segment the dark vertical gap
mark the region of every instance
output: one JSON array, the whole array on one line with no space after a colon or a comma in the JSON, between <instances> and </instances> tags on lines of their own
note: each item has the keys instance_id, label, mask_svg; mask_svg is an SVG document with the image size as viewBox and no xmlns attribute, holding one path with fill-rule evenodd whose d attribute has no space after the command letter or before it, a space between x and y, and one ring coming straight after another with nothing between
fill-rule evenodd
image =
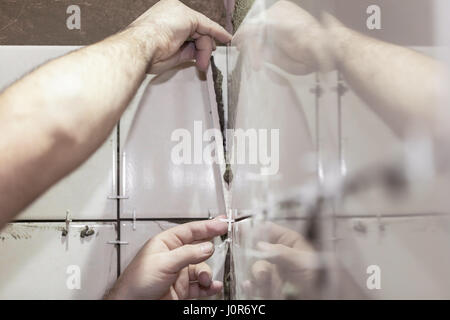
<instances>
[{"instance_id":1,"label":"dark vertical gap","mask_svg":"<svg viewBox=\"0 0 450 320\"><path fill-rule=\"evenodd\" d=\"M338 139L339 139L338 143L339 171L342 172L343 158L344 157L343 152L342 119L342 99L341 101L342 93L343 88L342 79L340 72L338 70L337 75L337 91L336 89L337 97L338 119L337 118L338 124ZM342 195L338 193L337 211L335 207L333 213L333 236L332 234L333 239L337 239L336 228L337 228L336 223L336 212L342 209L341 206ZM336 243L337 242L333 241L333 252L336 253ZM341 178L345 178L342 175Z\"/></svg>"},{"instance_id":2,"label":"dark vertical gap","mask_svg":"<svg viewBox=\"0 0 450 320\"><path fill-rule=\"evenodd\" d=\"M336 91L337 97L338 119L338 155L340 178L345 180L345 176L342 175L342 170L344 162L344 155L343 132L343 125L342 102L342 97L346 90L346 88L344 84L344 80L341 73L337 70L337 79L336 77L337 84ZM343 196L345 195L340 192L337 195L337 201L334 201L332 223L332 253L336 259L338 258L337 245L338 238L337 225L338 212L342 211L342 204L344 200ZM334 288L339 285L340 278L332 277L328 280L332 282L331 283L332 295L335 296Z\"/></svg>"},{"instance_id":3,"label":"dark vertical gap","mask_svg":"<svg viewBox=\"0 0 450 320\"><path fill-rule=\"evenodd\" d=\"M319 187L320 185L320 180L321 160L320 139L320 97L321 89L319 80L319 76L316 72L315 77L315 87L313 88L313 92L315 95L315 120L316 128L315 126L316 138L316 153L317 161L316 159L317 165L317 176L318 180L317 180Z\"/></svg>"},{"instance_id":4,"label":"dark vertical gap","mask_svg":"<svg viewBox=\"0 0 450 320\"><path fill-rule=\"evenodd\" d=\"M226 154L226 139L225 114L223 94L223 90L222 87L224 78L222 73L215 63L214 56L211 56L211 66L213 78L215 95L216 96L216 100L218 111L220 125L220 129L222 133L223 141L223 145L224 151ZM225 159L226 161L226 157L224 153Z\"/></svg>"},{"instance_id":5,"label":"dark vertical gap","mask_svg":"<svg viewBox=\"0 0 450 320\"><path fill-rule=\"evenodd\" d=\"M231 300L231 283L232 279L231 274L231 258L230 245L227 250L225 263L224 268L224 300Z\"/></svg>"},{"instance_id":6,"label":"dark vertical gap","mask_svg":"<svg viewBox=\"0 0 450 320\"><path fill-rule=\"evenodd\" d=\"M117 125L117 133L116 137L117 145L116 170L116 174L117 178L116 183L116 194L120 196L121 174L120 176L121 170L121 161L120 130L120 119ZM120 213L120 199L117 199L117 213L116 211L117 217L117 241L121 241L121 236ZM117 253L117 278L121 275L121 245L117 243L116 247Z\"/></svg>"},{"instance_id":7,"label":"dark vertical gap","mask_svg":"<svg viewBox=\"0 0 450 320\"><path fill-rule=\"evenodd\" d=\"M228 137L226 129L229 129L230 119L230 99L231 95L230 92L231 88L230 84L229 55L229 46L227 43L226 52L226 73L227 95L227 113L228 123L224 123L227 127L223 127L224 154L226 165L226 171L223 178L228 185L230 182L229 176L231 172L231 168L227 161L228 157L227 153L228 151L228 146L231 145L227 139ZM223 291L224 296L224 300L231 300L231 247L232 243L229 243L228 246L224 266ZM228 25L234 29L233 20L235 9L234 7L231 13L230 11ZM226 216L228 217L228 212L226 212ZM229 11L229 5L227 9ZM225 114L223 116L225 119ZM227 210L231 208L226 208ZM231 4L231 1L228 2ZM236 1L234 4L236 5ZM225 236L223 240L226 238Z\"/></svg>"},{"instance_id":8,"label":"dark vertical gap","mask_svg":"<svg viewBox=\"0 0 450 320\"><path fill-rule=\"evenodd\" d=\"M220 125L220 129L222 134L223 141L224 155L225 161L227 161L227 140L225 118L225 112L224 105L223 92L222 87L224 78L222 73L216 65L213 57L211 57L211 65L213 77L215 94L218 111ZM231 274L230 268L231 262L230 247L228 247L224 266L223 291L224 300L231 300ZM230 184L232 175L230 165L226 163L226 170L223 176L223 178L228 185ZM222 239L224 242L227 237L223 235ZM228 55L227 57L227 65L228 63ZM227 66L227 72L228 70L228 64Z\"/></svg>"},{"instance_id":9,"label":"dark vertical gap","mask_svg":"<svg viewBox=\"0 0 450 320\"><path fill-rule=\"evenodd\" d=\"M236 65L231 72L229 68L229 47L227 47L227 62L226 60L227 83L228 123L224 123L224 127L230 129L234 129L237 103L239 86L241 81L241 70L242 58L239 54ZM232 20L226 23L233 28L233 32L235 33L239 27L255 1L256 0L235 0L233 9L229 8L233 5L233 1L229 1L229 5L227 6L227 10L232 10L231 14L227 18ZM232 241L228 247L224 268L224 300L230 300L234 298L236 293L235 284L232 250L231 251ZM227 134L223 134L224 138L226 170L223 177L228 186L230 185L233 178L233 174L231 169L231 165L227 162L228 157L227 150L231 145L232 142L227 140ZM227 235L233 240L234 236L234 230Z\"/></svg>"}]
</instances>

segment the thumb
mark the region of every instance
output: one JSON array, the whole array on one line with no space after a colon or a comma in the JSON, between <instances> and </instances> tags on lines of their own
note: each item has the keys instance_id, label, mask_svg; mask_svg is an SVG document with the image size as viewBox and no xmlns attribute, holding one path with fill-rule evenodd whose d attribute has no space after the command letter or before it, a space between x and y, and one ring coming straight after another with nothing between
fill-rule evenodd
<instances>
[{"instance_id":1,"label":"thumb","mask_svg":"<svg viewBox=\"0 0 450 320\"><path fill-rule=\"evenodd\" d=\"M173 273L177 273L186 267L192 264L198 264L206 260L211 257L214 252L214 245L210 242L206 242L193 245L185 245L177 248L167 253L167 268L168 272Z\"/></svg>"},{"instance_id":2,"label":"thumb","mask_svg":"<svg viewBox=\"0 0 450 320\"><path fill-rule=\"evenodd\" d=\"M176 66L185 62L194 60L196 51L195 46L193 42L187 42L183 44L177 52L169 58L163 61L160 61L150 66L148 73L153 74L159 74Z\"/></svg>"},{"instance_id":3,"label":"thumb","mask_svg":"<svg viewBox=\"0 0 450 320\"><path fill-rule=\"evenodd\" d=\"M316 254L314 251L306 250L302 250L291 248L282 244L275 244L264 242L258 242L257 246L261 251L266 252L271 254L265 259L268 261L278 265L280 267L291 269L313 269L317 268L319 262Z\"/></svg>"}]
</instances>

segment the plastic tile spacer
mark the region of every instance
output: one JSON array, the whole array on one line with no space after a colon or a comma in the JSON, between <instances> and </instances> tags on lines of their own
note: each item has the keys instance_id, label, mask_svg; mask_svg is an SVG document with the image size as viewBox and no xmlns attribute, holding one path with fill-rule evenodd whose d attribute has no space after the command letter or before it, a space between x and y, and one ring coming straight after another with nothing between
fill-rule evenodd
<instances>
[{"instance_id":1,"label":"plastic tile spacer","mask_svg":"<svg viewBox=\"0 0 450 320\"><path fill-rule=\"evenodd\" d=\"M231 232L231 227L233 222L234 224L235 220L233 219L228 218L224 219L220 219L218 220L224 222L228 223L228 232Z\"/></svg>"},{"instance_id":2,"label":"plastic tile spacer","mask_svg":"<svg viewBox=\"0 0 450 320\"><path fill-rule=\"evenodd\" d=\"M127 245L130 243L126 241L121 241L115 240L113 241L108 241L107 244L118 245Z\"/></svg>"}]
</instances>

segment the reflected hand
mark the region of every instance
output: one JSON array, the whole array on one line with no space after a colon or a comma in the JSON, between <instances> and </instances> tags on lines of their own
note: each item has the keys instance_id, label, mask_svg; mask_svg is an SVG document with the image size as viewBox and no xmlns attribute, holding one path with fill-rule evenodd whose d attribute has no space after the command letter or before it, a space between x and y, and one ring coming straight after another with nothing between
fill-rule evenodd
<instances>
[{"instance_id":1,"label":"reflected hand","mask_svg":"<svg viewBox=\"0 0 450 320\"><path fill-rule=\"evenodd\" d=\"M196 12L177 0L161 0L138 18L124 32L131 32L142 44L142 50L149 50L153 52L149 73L159 73L175 66L181 63L195 59L197 67L202 70L206 70L209 64L209 60L212 52L215 48L215 39L221 42L226 43L231 40L231 35L223 28L219 25L200 13Z\"/></svg>"},{"instance_id":2,"label":"reflected hand","mask_svg":"<svg viewBox=\"0 0 450 320\"><path fill-rule=\"evenodd\" d=\"M259 260L254 263L251 268L251 273L252 279L244 282L244 290L251 295L258 295L264 298L275 298L283 296L290 298L298 298L312 295L319 265L318 255L310 244L298 233L290 229L271 223L265 223L262 230L257 234L263 234L267 237L267 242L259 241L256 248L267 256L263 259Z\"/></svg>"},{"instance_id":3,"label":"reflected hand","mask_svg":"<svg viewBox=\"0 0 450 320\"><path fill-rule=\"evenodd\" d=\"M327 71L331 69L333 64L328 53L327 42L327 38L325 30L314 17L300 7L289 1L276 1L276 3L260 15L253 22L251 19L242 25L234 37L233 41L240 51L248 50L248 55L252 60L252 65L256 70L260 69L262 63L267 62L274 64L286 71L293 74L304 75L316 71Z\"/></svg>"},{"instance_id":4,"label":"reflected hand","mask_svg":"<svg viewBox=\"0 0 450 320\"><path fill-rule=\"evenodd\" d=\"M146 243L121 276L106 298L111 299L193 299L215 295L222 290L223 284L219 281L213 281L211 269L204 261L211 257L214 251L214 247L210 240L227 232L227 223L222 222L217 218L213 220L194 222L177 226L161 233Z\"/></svg>"}]
</instances>

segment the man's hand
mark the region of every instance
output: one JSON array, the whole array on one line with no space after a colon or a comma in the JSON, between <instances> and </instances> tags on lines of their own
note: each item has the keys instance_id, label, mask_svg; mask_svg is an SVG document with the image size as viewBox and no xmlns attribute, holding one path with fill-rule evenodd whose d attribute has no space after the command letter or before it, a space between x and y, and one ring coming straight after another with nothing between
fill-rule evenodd
<instances>
[{"instance_id":1,"label":"man's hand","mask_svg":"<svg viewBox=\"0 0 450 320\"><path fill-rule=\"evenodd\" d=\"M198 68L202 70L207 69L212 51L215 50L215 39L223 43L228 43L231 39L231 35L222 27L205 16L191 9L177 0L161 0L132 23L125 31L131 31L136 34L136 38L147 41L143 47L144 50L149 50L153 51L151 66L149 70L150 73L159 73L183 62L195 59Z\"/></svg>"},{"instance_id":2,"label":"man's hand","mask_svg":"<svg viewBox=\"0 0 450 320\"><path fill-rule=\"evenodd\" d=\"M221 222L219 218L212 220L188 223L173 228L161 233L146 243L121 276L107 297L109 299L192 299L216 295L223 287L222 282L212 280L211 270L205 262L214 252L214 247L210 240L227 232L227 223Z\"/></svg>"},{"instance_id":3,"label":"man's hand","mask_svg":"<svg viewBox=\"0 0 450 320\"><path fill-rule=\"evenodd\" d=\"M241 27L237 32L233 40L239 50L249 50L249 55L251 58L252 66L258 71L264 61L278 66L289 73L304 75L316 71L327 71L333 67L333 62L329 53L327 32L316 19L306 11L290 1L279 1L253 20L250 20Z\"/></svg>"}]
</instances>

